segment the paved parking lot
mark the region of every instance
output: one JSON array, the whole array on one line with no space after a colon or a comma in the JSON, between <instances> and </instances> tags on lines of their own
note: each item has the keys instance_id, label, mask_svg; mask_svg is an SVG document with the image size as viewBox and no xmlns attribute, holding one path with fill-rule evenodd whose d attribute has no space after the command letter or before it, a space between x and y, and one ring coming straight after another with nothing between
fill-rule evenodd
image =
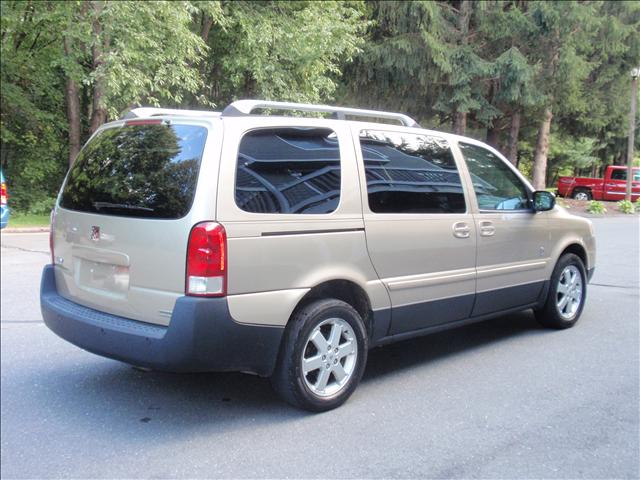
<instances>
[{"instance_id":1,"label":"paved parking lot","mask_svg":"<svg viewBox=\"0 0 640 480\"><path fill-rule=\"evenodd\" d=\"M556 478L639 478L639 344L640 302L639 219L620 217L595 220L598 237L598 264L581 322L573 329L557 332L539 328L529 311L371 351L363 382L349 402L335 411L317 415L297 411L278 400L265 379L239 374L204 374L182 375L141 372L121 363L91 355L59 339L43 325L37 300L41 267L49 260L47 234L2 234L1 313L1 478L228 477L267 477Z\"/></svg>"}]
</instances>

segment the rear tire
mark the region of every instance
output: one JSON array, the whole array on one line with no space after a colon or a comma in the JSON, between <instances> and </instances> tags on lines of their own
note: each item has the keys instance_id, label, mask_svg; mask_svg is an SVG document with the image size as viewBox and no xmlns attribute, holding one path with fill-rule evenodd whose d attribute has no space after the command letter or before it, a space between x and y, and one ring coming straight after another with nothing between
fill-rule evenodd
<instances>
[{"instance_id":1,"label":"rear tire","mask_svg":"<svg viewBox=\"0 0 640 480\"><path fill-rule=\"evenodd\" d=\"M572 327L578 321L583 309L587 293L587 278L585 268L581 258L574 254L567 253L561 256L556 265L552 274L547 298L543 307L535 311L536 320L545 327L557 329L564 329Z\"/></svg>"},{"instance_id":2,"label":"rear tire","mask_svg":"<svg viewBox=\"0 0 640 480\"><path fill-rule=\"evenodd\" d=\"M334 299L324 299L308 304L296 312L290 320L285 332L278 360L271 381L274 390L287 402L296 407L315 412L331 410L343 404L355 390L365 369L368 347L368 338L362 319L356 310L345 302Z\"/></svg>"},{"instance_id":3,"label":"rear tire","mask_svg":"<svg viewBox=\"0 0 640 480\"><path fill-rule=\"evenodd\" d=\"M592 195L590 190L582 188L578 188L573 191L572 198L578 200L584 200L582 201L592 200Z\"/></svg>"}]
</instances>

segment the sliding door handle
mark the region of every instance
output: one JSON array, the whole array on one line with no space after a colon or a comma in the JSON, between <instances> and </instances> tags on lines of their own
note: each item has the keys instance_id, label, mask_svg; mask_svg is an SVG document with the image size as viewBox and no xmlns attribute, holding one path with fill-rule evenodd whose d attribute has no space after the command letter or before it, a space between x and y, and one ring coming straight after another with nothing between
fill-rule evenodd
<instances>
[{"instance_id":1,"label":"sliding door handle","mask_svg":"<svg viewBox=\"0 0 640 480\"><path fill-rule=\"evenodd\" d=\"M457 222L452 225L453 235L457 238L469 238L470 236L471 229L466 222Z\"/></svg>"}]
</instances>

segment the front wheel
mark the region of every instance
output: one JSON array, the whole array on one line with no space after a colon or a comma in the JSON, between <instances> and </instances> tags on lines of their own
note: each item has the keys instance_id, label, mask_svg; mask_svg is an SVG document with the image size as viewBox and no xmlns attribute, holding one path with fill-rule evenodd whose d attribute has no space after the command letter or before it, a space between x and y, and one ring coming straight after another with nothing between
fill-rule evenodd
<instances>
[{"instance_id":1,"label":"front wheel","mask_svg":"<svg viewBox=\"0 0 640 480\"><path fill-rule=\"evenodd\" d=\"M558 261L551 277L548 296L544 306L535 312L537 321L548 328L563 329L572 327L578 320L582 312L586 298L587 288L587 279L584 265L580 257L574 254L564 254Z\"/></svg>"},{"instance_id":2,"label":"front wheel","mask_svg":"<svg viewBox=\"0 0 640 480\"><path fill-rule=\"evenodd\" d=\"M336 408L346 401L356 388L363 374L366 362L368 346L366 332L362 319L356 310L347 303L334 299L325 299L311 303L295 313L287 327L275 371L271 379L272 386L283 399L294 406L311 411L319 412Z\"/></svg>"}]
</instances>

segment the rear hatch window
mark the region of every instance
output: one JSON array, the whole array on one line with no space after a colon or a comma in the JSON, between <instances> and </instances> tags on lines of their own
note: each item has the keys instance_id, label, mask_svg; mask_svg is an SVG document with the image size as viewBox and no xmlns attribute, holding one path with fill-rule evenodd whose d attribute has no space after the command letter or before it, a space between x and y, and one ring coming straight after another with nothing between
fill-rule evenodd
<instances>
[{"instance_id":1,"label":"rear hatch window","mask_svg":"<svg viewBox=\"0 0 640 480\"><path fill-rule=\"evenodd\" d=\"M99 214L160 219L176 219L185 216L191 208L207 133L206 127L189 125L169 125L165 123L129 125L103 130L86 145L77 158L68 176L62 192L60 206L66 209Z\"/></svg>"}]
</instances>

